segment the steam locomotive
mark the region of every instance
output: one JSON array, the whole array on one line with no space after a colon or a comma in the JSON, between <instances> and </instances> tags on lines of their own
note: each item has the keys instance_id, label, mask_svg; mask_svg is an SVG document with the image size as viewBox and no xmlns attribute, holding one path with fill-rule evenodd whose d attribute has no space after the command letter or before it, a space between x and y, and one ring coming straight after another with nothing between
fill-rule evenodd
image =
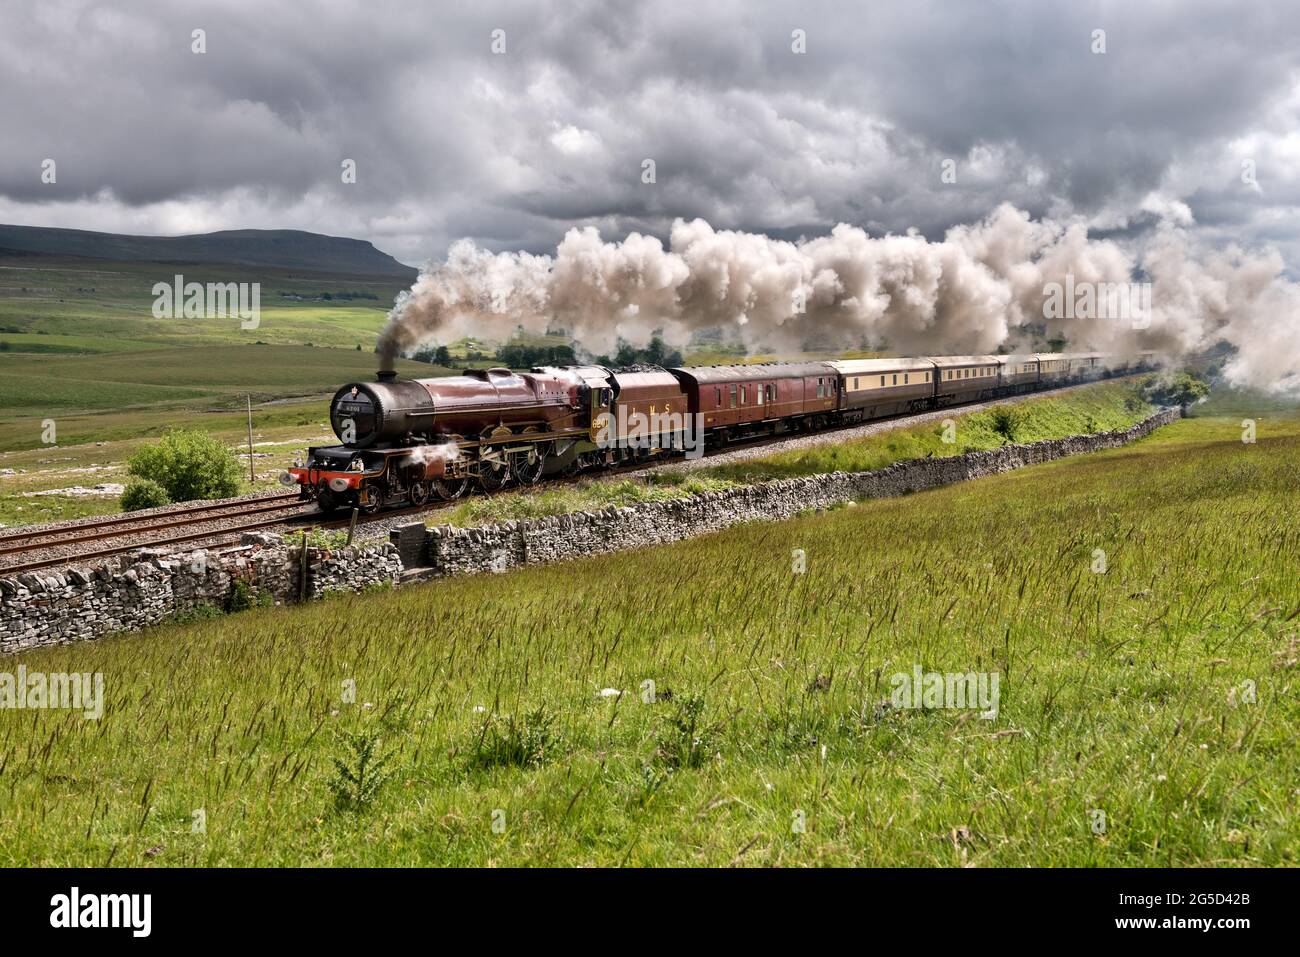
<instances>
[{"instance_id":1,"label":"steam locomotive","mask_svg":"<svg viewBox=\"0 0 1300 957\"><path fill-rule=\"evenodd\" d=\"M508 485L530 486L551 475L566 474L677 454L692 455L745 438L822 429L900 414L920 412L1155 368L1153 352L1129 357L1096 353L1073 353L895 358L673 368L580 366L535 368L526 374L498 368L468 370L456 376L398 381L395 371L380 371L378 381L349 383L338 390L330 404L330 422L341 444L309 448L307 461L291 467L281 479L325 511L354 506L369 514L387 506L457 499L474 488L492 492Z\"/></svg>"}]
</instances>

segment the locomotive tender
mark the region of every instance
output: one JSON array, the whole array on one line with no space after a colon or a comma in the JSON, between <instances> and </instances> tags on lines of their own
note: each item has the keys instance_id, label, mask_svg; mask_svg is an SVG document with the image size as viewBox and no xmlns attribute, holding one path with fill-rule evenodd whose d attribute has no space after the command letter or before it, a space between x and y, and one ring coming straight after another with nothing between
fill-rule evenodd
<instances>
[{"instance_id":1,"label":"locomotive tender","mask_svg":"<svg viewBox=\"0 0 1300 957\"><path fill-rule=\"evenodd\" d=\"M281 479L326 511L353 506L371 514L384 506L456 499L475 487L492 492L511 483L528 487L550 474L575 472L670 454L692 454L742 438L824 428L900 414L920 412L1154 368L1154 353L1144 352L1132 357L1092 353L1072 353L865 359L663 369L652 365L613 369L597 366L538 367L521 374L502 368L468 370L457 376L397 381L395 372L381 371L376 382L345 384L332 399L329 420L341 444L309 448L307 463L294 465Z\"/></svg>"}]
</instances>

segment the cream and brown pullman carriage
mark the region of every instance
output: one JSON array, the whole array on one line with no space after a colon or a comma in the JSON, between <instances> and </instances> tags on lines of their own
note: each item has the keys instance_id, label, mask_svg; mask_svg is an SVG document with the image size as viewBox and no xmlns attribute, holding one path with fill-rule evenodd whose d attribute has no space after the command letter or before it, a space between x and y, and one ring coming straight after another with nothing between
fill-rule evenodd
<instances>
[{"instance_id":1,"label":"cream and brown pullman carriage","mask_svg":"<svg viewBox=\"0 0 1300 957\"><path fill-rule=\"evenodd\" d=\"M858 359L827 362L837 372L842 384L840 410L847 419L867 419L923 410L931 404L934 393L934 364L927 358L885 358L881 359Z\"/></svg>"},{"instance_id":2,"label":"cream and brown pullman carriage","mask_svg":"<svg viewBox=\"0 0 1300 957\"><path fill-rule=\"evenodd\" d=\"M1031 354L998 355L999 367L999 385L1006 394L1015 394L1030 391L1037 387L1039 379L1039 369L1038 356Z\"/></svg>"},{"instance_id":3,"label":"cream and brown pullman carriage","mask_svg":"<svg viewBox=\"0 0 1300 957\"><path fill-rule=\"evenodd\" d=\"M1091 352L1087 353L1069 353L1064 355L1069 381L1076 382L1089 381L1101 378L1105 371L1105 356L1100 353Z\"/></svg>"},{"instance_id":4,"label":"cream and brown pullman carriage","mask_svg":"<svg viewBox=\"0 0 1300 957\"><path fill-rule=\"evenodd\" d=\"M1067 381L1067 359L1065 355L1060 353L1036 354L1039 364L1039 377L1040 385L1045 387L1063 384Z\"/></svg>"},{"instance_id":5,"label":"cream and brown pullman carriage","mask_svg":"<svg viewBox=\"0 0 1300 957\"><path fill-rule=\"evenodd\" d=\"M935 366L936 386L935 399L936 405L943 406L992 397L998 393L1000 369L999 357L992 355L930 357L929 361Z\"/></svg>"}]
</instances>

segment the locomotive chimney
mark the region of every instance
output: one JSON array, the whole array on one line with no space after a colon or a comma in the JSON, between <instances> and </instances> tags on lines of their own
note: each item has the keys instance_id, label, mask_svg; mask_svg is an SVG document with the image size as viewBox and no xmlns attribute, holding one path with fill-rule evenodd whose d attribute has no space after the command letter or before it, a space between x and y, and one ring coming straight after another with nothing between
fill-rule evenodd
<instances>
[{"instance_id":1,"label":"locomotive chimney","mask_svg":"<svg viewBox=\"0 0 1300 957\"><path fill-rule=\"evenodd\" d=\"M382 369L377 372L377 378L379 382L390 382L395 380L397 376L397 372L395 370L387 369Z\"/></svg>"}]
</instances>

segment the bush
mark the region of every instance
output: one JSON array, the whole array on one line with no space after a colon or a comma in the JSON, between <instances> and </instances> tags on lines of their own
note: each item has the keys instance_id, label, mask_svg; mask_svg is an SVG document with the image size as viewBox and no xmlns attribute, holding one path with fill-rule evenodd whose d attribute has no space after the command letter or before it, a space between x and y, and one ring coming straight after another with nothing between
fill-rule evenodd
<instances>
[{"instance_id":1,"label":"bush","mask_svg":"<svg viewBox=\"0 0 1300 957\"><path fill-rule=\"evenodd\" d=\"M1020 416L1017 410L1007 406L997 406L990 411L990 424L994 433L1002 437L1006 443L1014 442L1020 423Z\"/></svg>"},{"instance_id":2,"label":"bush","mask_svg":"<svg viewBox=\"0 0 1300 957\"><path fill-rule=\"evenodd\" d=\"M226 600L225 609L226 613L234 613L256 607L269 607L274 604L274 600L270 593L256 588L244 579L236 579Z\"/></svg>"},{"instance_id":3,"label":"bush","mask_svg":"<svg viewBox=\"0 0 1300 957\"><path fill-rule=\"evenodd\" d=\"M220 441L198 430L174 430L168 432L158 444L140 449L128 459L128 474L160 484L173 502L230 497L239 493L241 485L239 464L234 454Z\"/></svg>"},{"instance_id":4,"label":"bush","mask_svg":"<svg viewBox=\"0 0 1300 957\"><path fill-rule=\"evenodd\" d=\"M1169 406L1176 405L1186 406L1195 403L1209 394L1210 388L1208 383L1194 372L1184 370L1173 373L1166 372L1149 377L1141 383L1141 392L1144 398L1156 404Z\"/></svg>"},{"instance_id":5,"label":"bush","mask_svg":"<svg viewBox=\"0 0 1300 957\"><path fill-rule=\"evenodd\" d=\"M158 483L146 478L133 478L126 486L120 498L121 507L123 511L132 511L160 507L170 503L170 499L166 490Z\"/></svg>"}]
</instances>

